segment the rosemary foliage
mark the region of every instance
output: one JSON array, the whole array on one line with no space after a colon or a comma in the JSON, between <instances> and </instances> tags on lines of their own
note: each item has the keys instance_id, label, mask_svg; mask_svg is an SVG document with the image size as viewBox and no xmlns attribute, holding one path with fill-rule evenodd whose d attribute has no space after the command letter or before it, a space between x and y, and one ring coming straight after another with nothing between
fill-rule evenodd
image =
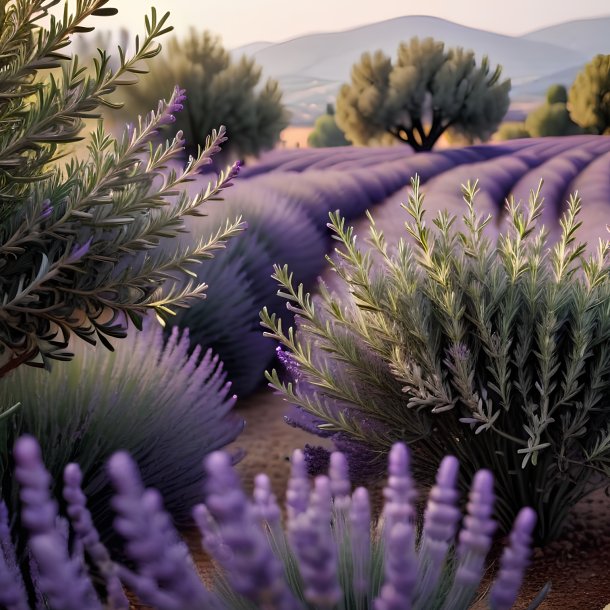
<instances>
[{"instance_id":1,"label":"rosemary foliage","mask_svg":"<svg viewBox=\"0 0 610 610\"><path fill-rule=\"evenodd\" d=\"M4 0L0 6L0 377L20 364L47 365L50 358L69 359L68 343L71 333L90 343L98 341L111 348L105 336L124 337L130 320L139 328L145 311L152 308L163 318L195 297L202 297L205 285L184 279L193 275L192 266L206 259L241 229L240 221L229 222L209 239L188 248L156 248L161 237L172 237L185 230L183 217L202 214L200 207L230 185L237 172L237 165L225 170L203 191L190 198L179 188L198 174L226 140L224 127L214 131L182 171L164 171L169 160L178 157L186 145L181 133L162 145L151 144L161 126L174 121L173 113L181 109L185 93L176 86L171 97L133 125L127 125L118 139L106 133L101 121L89 137L85 158L69 157L62 167L57 160L68 153L65 146L83 138L84 119L97 118L99 106L117 107L106 98L118 87L136 82L143 61L155 57L161 48L156 39L173 29L166 24L169 13L159 19L154 8L146 19L145 36L136 38L134 54L128 57L120 47L118 68L110 69L108 53L100 49L92 70L64 52L73 34L92 30L83 24L89 16L112 15L116 10L105 6L108 0L78 0L72 14L66 4L60 17L49 12L60 0Z\"/></svg>"},{"instance_id":2,"label":"rosemary foliage","mask_svg":"<svg viewBox=\"0 0 610 610\"><path fill-rule=\"evenodd\" d=\"M511 200L507 202L508 227L494 242L485 231L492 219L476 213L477 183L469 183L462 188L466 209L461 228L454 217L441 211L429 225L425 220L424 197L416 177L406 205L408 238L390 246L370 215L369 250L358 248L354 232L337 213L331 215L330 228L339 244L337 261L327 258L345 286L345 294L332 294L322 285L316 298L295 287L288 268L276 266L274 276L290 309L297 314L298 330L282 328L282 320L264 310L260 315L268 336L279 340L289 351L288 382L275 371L266 374L271 384L302 411L296 423L333 439L344 448L350 443L356 456L362 448L382 457L396 441L406 441L418 459L415 475L425 484L431 484L434 470L445 453L455 454L463 465L464 483L479 468L490 468L496 477L498 518L505 532L523 504L537 509L539 542L549 541L559 534L571 507L591 490L609 484L610 466L610 240L600 240L592 255L576 239L581 202L577 193L571 196L561 223L561 237L551 245L547 230L537 222L542 210L541 184L531 193L528 207Z\"/></svg>"}]
</instances>

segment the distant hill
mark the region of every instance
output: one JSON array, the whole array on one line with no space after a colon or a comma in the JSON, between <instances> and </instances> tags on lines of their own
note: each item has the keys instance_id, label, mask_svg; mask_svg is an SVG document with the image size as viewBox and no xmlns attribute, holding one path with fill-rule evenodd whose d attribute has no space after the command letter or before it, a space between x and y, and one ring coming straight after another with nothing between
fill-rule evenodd
<instances>
[{"instance_id":1,"label":"distant hill","mask_svg":"<svg viewBox=\"0 0 610 610\"><path fill-rule=\"evenodd\" d=\"M257 42L234 49L233 54L245 54L255 58L264 71L264 75L277 79L284 93L284 100L292 114L292 124L311 124L317 116L324 112L327 102L334 101L340 85L349 80L351 68L364 52L380 49L393 58L400 43L416 36L422 38L430 36L443 41L449 46L460 46L474 50L478 58L488 54L492 66L503 65L503 75L513 80L513 101L527 101L542 96L547 86L555 82L561 82L569 86L574 76L593 55L600 52L610 53L610 17L590 20L580 20L546 28L518 37L508 36L468 27L438 18L425 16L405 16L339 32L311 34L279 43Z\"/></svg>"},{"instance_id":2,"label":"distant hill","mask_svg":"<svg viewBox=\"0 0 610 610\"><path fill-rule=\"evenodd\" d=\"M590 19L577 20L537 30L521 37L522 39L556 45L579 53L589 59L598 54L610 54L610 16Z\"/></svg>"}]
</instances>

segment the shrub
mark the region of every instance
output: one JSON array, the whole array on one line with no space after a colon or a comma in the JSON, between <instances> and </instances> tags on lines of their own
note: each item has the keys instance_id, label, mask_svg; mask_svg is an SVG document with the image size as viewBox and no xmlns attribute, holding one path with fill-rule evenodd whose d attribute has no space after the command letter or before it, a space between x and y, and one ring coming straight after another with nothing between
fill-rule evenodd
<instances>
[{"instance_id":1,"label":"shrub","mask_svg":"<svg viewBox=\"0 0 610 610\"><path fill-rule=\"evenodd\" d=\"M547 99L546 103L537 108L528 115L525 122L525 127L532 137L563 136L575 135L583 133L583 129L572 120L567 105L567 93L564 86L554 85L549 88L547 92Z\"/></svg>"},{"instance_id":2,"label":"shrub","mask_svg":"<svg viewBox=\"0 0 610 610\"><path fill-rule=\"evenodd\" d=\"M433 467L446 452L458 456L467 478L481 467L491 468L497 478L499 518L504 532L522 504L534 507L539 516L538 540L545 542L557 536L571 507L591 490L608 483L610 456L610 264L610 241L601 241L594 255L584 259L584 246L575 244L580 200L574 195L561 222L562 233L555 245L548 244L546 228L535 228L542 209L540 191L532 192L528 210L511 200L508 206L509 226L494 245L484 232L492 217L482 218L475 213L476 185L469 184L462 190L467 208L461 229L454 228L456 218L440 211L432 229L424 220L423 196L416 178L405 208L411 218L405 225L413 244L402 239L392 251L371 219L371 243L378 259L356 247L354 234L337 215L331 215L331 227L340 243L339 262L331 264L342 280L343 294L333 296L321 285L321 297L314 299L293 286L288 269L276 267L275 276L290 307L300 319L297 333L282 330L281 321L263 309L262 325L289 349L291 383L281 382L276 371L268 376L273 386L301 409L295 423L331 438L357 458L364 453L381 456L399 439L408 443L419 460L416 475L430 485Z\"/></svg>"},{"instance_id":3,"label":"shrub","mask_svg":"<svg viewBox=\"0 0 610 610\"><path fill-rule=\"evenodd\" d=\"M146 34L131 58L120 52L120 66L115 70L108 69L108 54L100 50L93 75L87 75L77 56L63 55L73 33L88 29L82 24L89 16L110 14L116 11L105 7L107 0L82 0L71 15L66 4L62 17L50 19L48 29L38 24L60 0L28 0L0 3L2 57L0 141L0 266L2 270L0 317L0 378L22 363L47 366L50 358L63 360L71 357L66 347L72 334L86 341L107 343L105 336L125 337L129 319L138 327L145 312L152 309L165 318L172 307L184 307L190 297L201 296L204 286L185 282L186 270L205 259L240 229L239 223L229 223L209 241L184 250L156 248L160 236L174 236L183 229L183 217L200 214L200 206L230 184L237 168L224 172L209 189L189 198L177 190L209 163L226 139L222 128L207 139L205 149L179 173L162 174L168 161L180 154L185 144L182 133L156 148L149 148L160 127L173 121L184 100L184 91L176 87L168 102L163 102L135 126L127 126L118 140L106 134L101 123L91 134L85 159L71 158L62 169L56 161L67 152L64 145L82 139L83 119L98 117L97 108L111 103L106 98L131 75L141 72L140 61L153 57L161 50L155 40L171 28L164 27L168 14L158 21L154 8L147 20ZM59 75L44 73L61 67Z\"/></svg>"},{"instance_id":4,"label":"shrub","mask_svg":"<svg viewBox=\"0 0 610 610\"><path fill-rule=\"evenodd\" d=\"M271 277L274 262L290 263L300 281L310 284L323 262L327 244L322 232L323 225L317 226L300 206L295 205L273 191L245 182L241 188L237 186L221 207L210 209L210 216L205 219L194 219L190 224L191 233L187 240L206 238L209 231L208 227L235 215L242 215L249 229L230 243L224 251L202 268L197 280L211 284L205 299L178 313L169 324L189 328L191 344L212 348L224 364L237 394L243 396L252 392L264 382L264 372L274 355L274 346L263 338L258 319L258 312L265 305L283 307L283 301L275 295L275 286Z\"/></svg>"},{"instance_id":5,"label":"shrub","mask_svg":"<svg viewBox=\"0 0 610 610\"><path fill-rule=\"evenodd\" d=\"M530 133L527 129L524 122L513 121L515 122L503 122L496 133L496 138L499 140L508 140L526 138L532 137Z\"/></svg>"},{"instance_id":6,"label":"shrub","mask_svg":"<svg viewBox=\"0 0 610 610\"><path fill-rule=\"evenodd\" d=\"M135 465L126 452L115 454L107 465L116 493L111 503L116 512L115 527L126 541L125 552L134 565L131 569L113 562L93 527L81 486L82 475L76 463L68 465L64 472L63 494L73 537L69 543L66 521L58 519L57 506L49 492L50 477L42 463L40 449L32 437L21 437L14 447L15 475L21 487L21 521L30 534L28 548L39 572L29 582L21 578L13 546L7 533L5 506L0 517L0 603L19 609L28 607L26 588L43 603L62 610L103 608L101 601L83 565L85 553L98 568L108 608L126 610L129 606L121 587L122 582L147 605L160 609L219 610L233 608L319 609L336 607L388 609L411 607L432 608L449 599L453 609L467 608L475 596L492 540L493 478L487 470L476 474L469 497L468 513L459 536L455 558L446 562L460 522L455 485L458 463L452 456L444 460L428 503L419 549L415 549L413 490L406 447L398 444L391 450L383 525L372 532L368 492L361 487L350 497L350 486L342 454L333 454L330 477L318 477L311 492L299 451L295 455L287 499L288 536L280 525L280 511L264 474L257 477L253 501L248 501L226 454L216 452L207 458L207 505L195 506L194 515L202 533L204 545L217 561L216 588L210 592L201 581L186 548L164 513L160 494L154 489L144 489ZM535 513L527 507L520 512L489 597L490 607L499 610L510 608L516 598L529 557Z\"/></svg>"},{"instance_id":7,"label":"shrub","mask_svg":"<svg viewBox=\"0 0 610 610\"><path fill-rule=\"evenodd\" d=\"M166 87L166 82L178 82L189 91L189 97L186 101L184 111L170 128L173 134L180 130L184 133L189 146L187 152L194 153L199 145L203 145L210 130L218 124L226 125L230 140L224 150L232 159L241 158L247 155L257 155L262 151L273 148L279 139L280 133L288 124L288 115L281 102L282 94L276 81L269 79L259 88L262 70L253 60L244 56L235 61L223 47L219 38L207 31L200 33L192 29L186 40L180 40L175 37L170 40L164 54L155 60L148 74L138 86L125 90L128 101L126 107L131 111L143 111L156 101L158 91Z\"/></svg>"},{"instance_id":8,"label":"shrub","mask_svg":"<svg viewBox=\"0 0 610 610\"><path fill-rule=\"evenodd\" d=\"M342 130L336 124L334 108L330 103L327 107L327 112L316 119L314 129L309 135L307 140L310 147L328 147L347 146L351 143L346 139Z\"/></svg>"},{"instance_id":9,"label":"shrub","mask_svg":"<svg viewBox=\"0 0 610 610\"><path fill-rule=\"evenodd\" d=\"M50 371L21 367L0 384L0 404L9 405L19 400L22 407L8 416L0 411L0 490L5 503L15 508L17 495L10 465L9 452L16 438L25 433L39 437L53 480L58 483L65 463L78 461L85 479L83 485L95 522L105 536L111 530L108 503L110 488L102 467L111 454L120 449L129 451L138 465L146 485L154 486L163 493L166 507L177 522L183 525L189 521L191 506L201 499L201 462L204 456L234 440L243 427L243 421L231 411L236 398L229 395L230 387L218 358L209 351L204 356L198 347L190 356L188 332L181 333L175 328L164 345L162 327L153 319L148 318L141 332L131 333L116 345L116 351L100 350L84 344L74 345L76 359Z\"/></svg>"},{"instance_id":10,"label":"shrub","mask_svg":"<svg viewBox=\"0 0 610 610\"><path fill-rule=\"evenodd\" d=\"M337 100L337 125L354 144L367 145L373 143L397 141L410 145L415 151L430 151L445 131L451 130L468 138L484 140L489 139L508 110L510 81L500 82L501 66L491 72L487 56L477 67L473 52L461 48L445 49L444 43L428 38L421 41L416 37L399 46L397 63L393 65L390 59L379 50L373 55L366 52L352 70L351 83L342 85Z\"/></svg>"},{"instance_id":11,"label":"shrub","mask_svg":"<svg viewBox=\"0 0 610 610\"><path fill-rule=\"evenodd\" d=\"M592 133L601 134L610 134L610 55L603 55L599 54L592 59L577 76L569 91L568 102L572 119L584 129Z\"/></svg>"}]
</instances>

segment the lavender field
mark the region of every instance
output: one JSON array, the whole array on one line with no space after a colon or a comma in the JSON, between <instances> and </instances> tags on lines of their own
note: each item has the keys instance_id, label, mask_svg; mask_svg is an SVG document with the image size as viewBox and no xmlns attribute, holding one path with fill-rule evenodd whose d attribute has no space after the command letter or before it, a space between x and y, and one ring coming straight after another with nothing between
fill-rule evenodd
<instances>
[{"instance_id":1,"label":"lavender field","mask_svg":"<svg viewBox=\"0 0 610 610\"><path fill-rule=\"evenodd\" d=\"M501 231L507 197L527 202L529 193L543 179L544 210L541 220L555 235L569 195L578 190L584 206L578 238L594 247L598 239L605 236L610 213L610 138L574 136L522 140L412 154L405 147L316 149L273 151L262 155L258 161L243 168L235 185L226 191L224 204L209 204L209 216L192 224L193 235L207 235L225 220L241 214L250 227L202 270L201 278L209 284L207 301L196 303L178 317L176 324L189 326L192 342L218 353L239 396L246 396L264 383L263 373L275 356L273 341L263 338L257 313L266 305L273 313L286 312L281 299L276 296L277 286L271 278L274 264L288 265L298 281L310 290L326 265L324 257L333 247L327 227L328 213L336 210L365 235L368 225L364 211L369 210L390 243L405 235L403 224L407 216L399 205L407 199L411 177L420 176L430 220L442 208L459 217L465 211L460 186L468 181L479 180L478 211L495 217L491 232ZM333 285L334 274L326 274L326 281Z\"/></svg>"}]
</instances>

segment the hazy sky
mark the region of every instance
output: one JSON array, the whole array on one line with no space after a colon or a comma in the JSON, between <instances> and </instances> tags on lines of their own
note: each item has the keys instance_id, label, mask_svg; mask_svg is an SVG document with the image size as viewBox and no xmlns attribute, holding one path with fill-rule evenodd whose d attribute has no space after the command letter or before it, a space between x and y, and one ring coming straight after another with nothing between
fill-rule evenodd
<instances>
[{"instance_id":1,"label":"hazy sky","mask_svg":"<svg viewBox=\"0 0 610 610\"><path fill-rule=\"evenodd\" d=\"M423 14L441 17L465 25L507 34L522 34L538 28L574 19L610 15L608 0L580 0L576 2L564 0L418 0L167 0L111 0L110 5L119 8L119 15L113 18L103 18L103 27L127 27L135 32L143 30L143 15L154 5L160 13L171 11L171 23L179 33L187 31L190 26L210 30L221 35L225 46L229 48L256 41L280 41L315 32L342 30L398 16Z\"/></svg>"}]
</instances>

